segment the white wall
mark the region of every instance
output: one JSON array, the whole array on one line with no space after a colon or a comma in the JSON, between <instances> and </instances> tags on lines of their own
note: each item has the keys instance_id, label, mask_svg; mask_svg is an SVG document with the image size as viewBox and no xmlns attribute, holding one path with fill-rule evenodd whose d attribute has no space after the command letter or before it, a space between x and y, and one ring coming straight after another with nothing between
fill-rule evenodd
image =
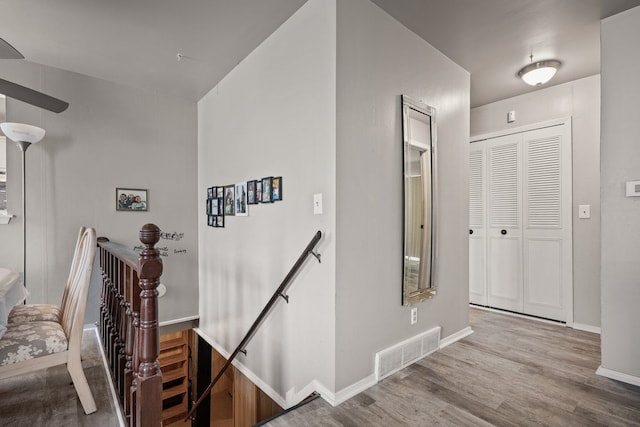
<instances>
[{"instance_id":1,"label":"white wall","mask_svg":"<svg viewBox=\"0 0 640 427\"><path fill-rule=\"evenodd\" d=\"M640 336L637 330L640 320L640 198L625 198L625 181L640 180L640 107L638 103L640 88L637 79L640 74L640 52L637 47L637 42L640 38L640 6L602 21L601 30L602 52L602 145L601 149L602 201L602 367L608 370L608 376L621 375L623 380L640 385Z\"/></svg>"},{"instance_id":2,"label":"white wall","mask_svg":"<svg viewBox=\"0 0 640 427\"><path fill-rule=\"evenodd\" d=\"M471 110L471 135L474 136L571 116L573 136L572 146L573 162L573 249L574 321L577 327L599 328L600 324L600 175L599 167L600 151L600 76L596 75L478 107ZM578 219L578 208L580 204L591 204L591 219ZM507 111L516 110L516 122L510 124L506 123Z\"/></svg>"},{"instance_id":3,"label":"white wall","mask_svg":"<svg viewBox=\"0 0 640 427\"><path fill-rule=\"evenodd\" d=\"M284 404L296 403L306 395L300 390L315 381L331 391L334 386L334 336L336 168L335 137L335 92L336 6L334 0L310 0L246 58L198 103L198 209L200 292L200 330L221 352L232 352L317 230L322 231L323 237L317 248L322 255L322 264L310 256L289 290L290 305L281 300L248 347L248 356L238 356L239 366L272 397ZM207 187L233 184L268 176L282 176L284 200L276 203L249 206L249 217L225 217L225 228L210 228L206 224L205 203ZM323 193L324 215L313 215L313 193Z\"/></svg>"},{"instance_id":4,"label":"white wall","mask_svg":"<svg viewBox=\"0 0 640 427\"><path fill-rule=\"evenodd\" d=\"M374 369L374 356L376 352L436 326L442 326L442 336L447 337L468 327L468 200L469 74L368 0L338 1L337 88L337 229L336 296L336 390L340 391L357 382L371 377ZM410 327L410 308L401 306L403 217L401 109L401 93L435 107L437 111L438 177L439 198L436 203L440 249L438 269L438 295L417 305L419 312L419 323Z\"/></svg>"},{"instance_id":5,"label":"white wall","mask_svg":"<svg viewBox=\"0 0 640 427\"><path fill-rule=\"evenodd\" d=\"M151 221L164 231L185 233L180 241L161 240L158 246L168 248L162 281L168 288L167 295L160 300L160 318L167 320L197 315L197 274L196 195L190 190L196 186L196 103L141 91L101 80L23 61L2 61L2 77L60 98L70 103L69 109L61 114L54 114L12 99L7 99L7 121L26 122L46 129L45 139L27 150L27 287L31 293L28 303L46 302L59 304L68 273L78 229L81 225L94 226L98 234L133 247L139 243L137 236L140 226ZM0 265L22 271L21 159L16 145L8 142L8 211L16 216L9 225L0 225ZM115 190L117 186L149 189L149 212L115 212ZM98 283L93 282L86 322L96 321L100 295ZM175 249L186 249L186 253L174 254Z\"/></svg>"}]
</instances>

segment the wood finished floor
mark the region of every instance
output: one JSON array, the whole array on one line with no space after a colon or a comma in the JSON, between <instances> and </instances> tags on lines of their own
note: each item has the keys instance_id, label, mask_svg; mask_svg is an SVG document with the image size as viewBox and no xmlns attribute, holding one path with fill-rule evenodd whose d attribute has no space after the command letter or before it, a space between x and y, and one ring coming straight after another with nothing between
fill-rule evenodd
<instances>
[{"instance_id":1,"label":"wood finished floor","mask_svg":"<svg viewBox=\"0 0 640 427\"><path fill-rule=\"evenodd\" d=\"M385 379L378 384L335 408L320 398L267 424L272 427L297 426L519 426L539 425L560 426L640 426L640 388L605 378L594 374L600 363L600 336L560 326L474 309L470 309L470 321L474 334Z\"/></svg>"}]
</instances>

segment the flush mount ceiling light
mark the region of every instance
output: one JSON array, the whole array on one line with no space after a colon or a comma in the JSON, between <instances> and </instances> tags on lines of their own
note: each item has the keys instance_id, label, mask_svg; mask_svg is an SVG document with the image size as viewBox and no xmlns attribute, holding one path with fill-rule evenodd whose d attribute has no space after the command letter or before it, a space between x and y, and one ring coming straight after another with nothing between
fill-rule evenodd
<instances>
[{"instance_id":1,"label":"flush mount ceiling light","mask_svg":"<svg viewBox=\"0 0 640 427\"><path fill-rule=\"evenodd\" d=\"M561 65L561 62L557 60L544 60L542 61L534 62L524 67L518 72L518 76L526 83L532 86L539 86L548 82L555 74L558 69Z\"/></svg>"}]
</instances>

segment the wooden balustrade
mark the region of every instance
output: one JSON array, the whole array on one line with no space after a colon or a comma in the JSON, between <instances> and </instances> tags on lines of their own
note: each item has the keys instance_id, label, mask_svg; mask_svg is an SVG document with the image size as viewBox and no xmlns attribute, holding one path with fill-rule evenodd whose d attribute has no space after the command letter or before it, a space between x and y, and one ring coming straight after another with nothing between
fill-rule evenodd
<instances>
[{"instance_id":1,"label":"wooden balustrade","mask_svg":"<svg viewBox=\"0 0 640 427\"><path fill-rule=\"evenodd\" d=\"M158 252L155 248L160 236L160 229L152 224L146 224L141 229L139 235L144 247L140 255L131 249L103 238L98 239L100 265L102 274L102 288L99 327L102 341L116 391L129 426L142 427L160 426L162 414L162 376L158 359L159 349L158 298L157 286L160 282L163 266Z\"/></svg>"}]
</instances>

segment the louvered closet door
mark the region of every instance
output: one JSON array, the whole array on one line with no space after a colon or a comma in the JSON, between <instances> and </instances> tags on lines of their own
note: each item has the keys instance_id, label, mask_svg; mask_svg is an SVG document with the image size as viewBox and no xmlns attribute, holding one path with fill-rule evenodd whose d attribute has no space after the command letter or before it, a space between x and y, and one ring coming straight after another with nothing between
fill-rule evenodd
<instances>
[{"instance_id":1,"label":"louvered closet door","mask_svg":"<svg viewBox=\"0 0 640 427\"><path fill-rule=\"evenodd\" d=\"M486 274L486 244L485 221L486 212L485 205L486 194L485 147L485 141L470 143L469 161L470 165L469 203L469 298L471 303L487 306Z\"/></svg>"},{"instance_id":2,"label":"louvered closet door","mask_svg":"<svg viewBox=\"0 0 640 427\"><path fill-rule=\"evenodd\" d=\"M487 140L487 227L487 269L488 306L521 312L523 308L522 257L521 166L520 142L523 136L517 134Z\"/></svg>"},{"instance_id":3,"label":"louvered closet door","mask_svg":"<svg viewBox=\"0 0 640 427\"><path fill-rule=\"evenodd\" d=\"M570 121L561 125L523 133L524 176L524 313L567 322L567 303L572 296L572 240L571 151L571 134Z\"/></svg>"}]
</instances>

